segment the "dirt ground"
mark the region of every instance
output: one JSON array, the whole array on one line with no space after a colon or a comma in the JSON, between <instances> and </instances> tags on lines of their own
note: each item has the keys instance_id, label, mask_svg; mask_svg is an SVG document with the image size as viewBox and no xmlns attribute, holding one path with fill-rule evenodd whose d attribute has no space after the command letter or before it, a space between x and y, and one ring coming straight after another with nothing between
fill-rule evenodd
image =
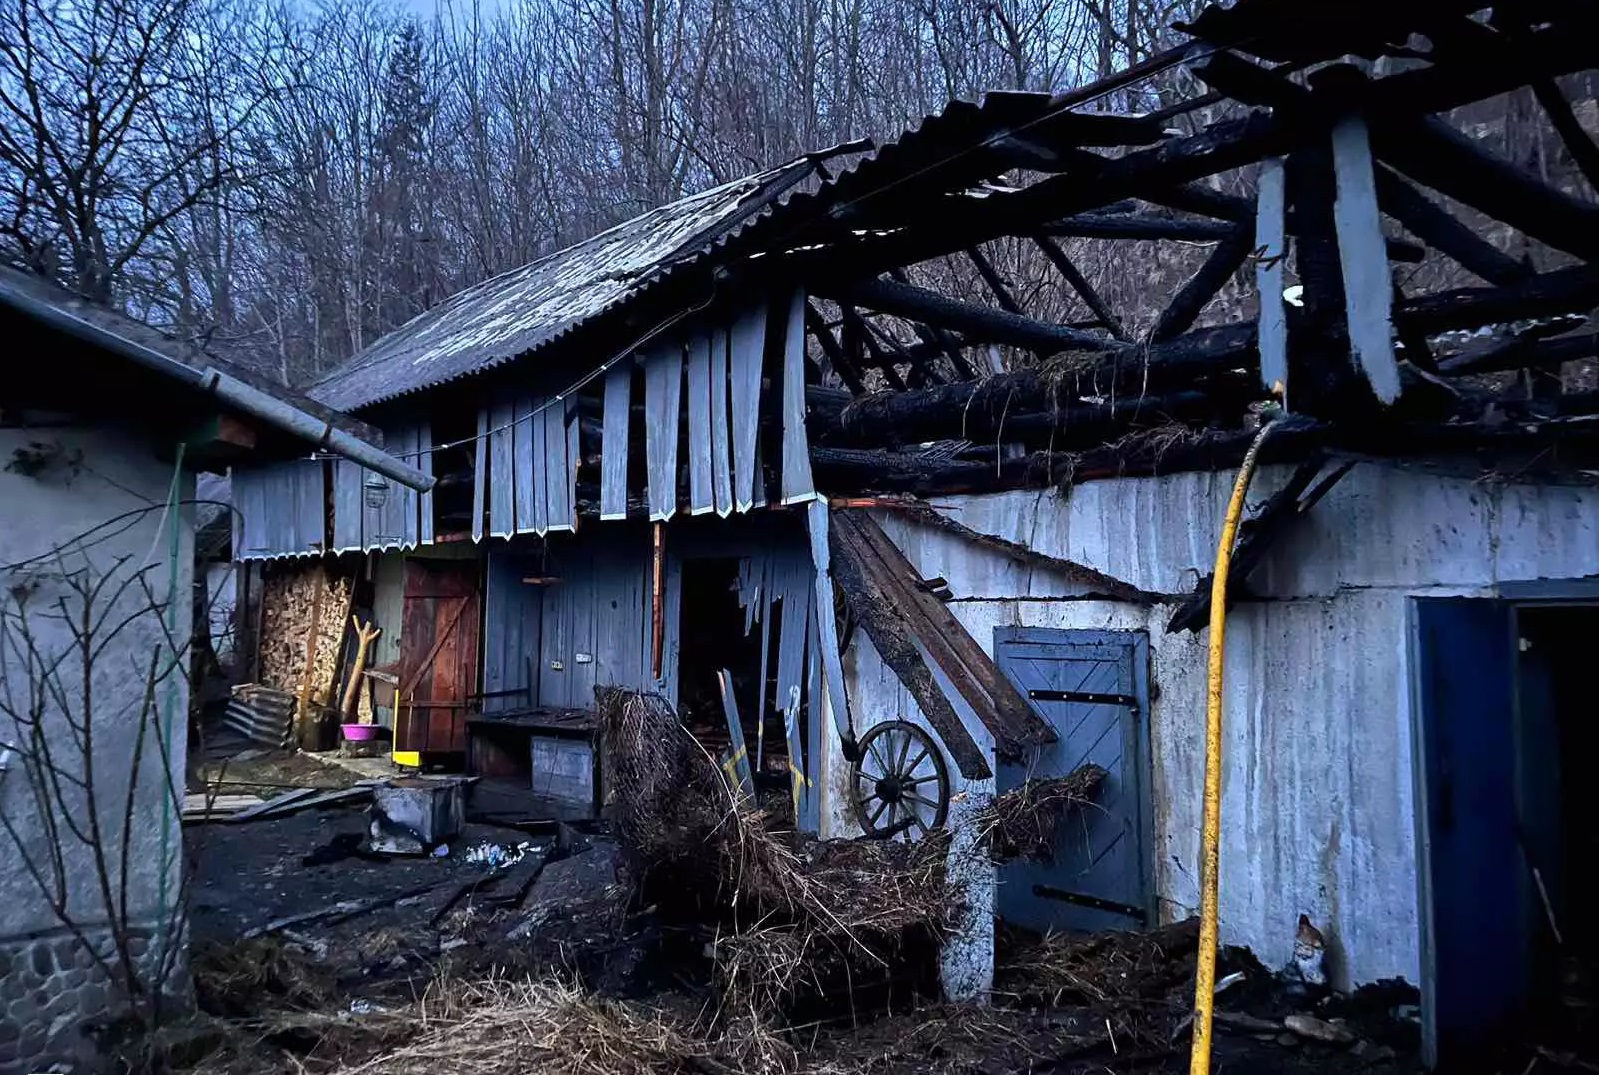
<instances>
[{"instance_id":1,"label":"dirt ground","mask_svg":"<svg viewBox=\"0 0 1599 1075\"><path fill-rule=\"evenodd\" d=\"M466 860L468 847L529 845L531 864L554 849L552 837L473 823L444 857L370 856L359 851L366 824L363 809L342 807L235 825L192 825L186 834L193 865L192 937L200 1005L228 1031L204 1038L208 1047L165 1065L200 1072L261 1073L365 1071L404 1073L429 1069L410 1054L428 1048L416 1027L448 1025L437 1014L441 996L477 997L450 1004L482 1004L482 993L518 980L581 979L578 1007L510 1015L511 1027L496 1032L519 1066L447 1066L435 1070L790 1072L873 1075L1181 1072L1188 1066L1188 1038L1183 1018L1191 1002L1192 950L1156 966L1138 962L1134 985L1094 986L1064 997L1030 993L1001 965L999 988L989 1005L952 1005L917 996L837 996L812 1020L779 1028L745 1029L721 1012L697 975L638 971L639 949L671 938L651 907L628 905L612 886L562 895L580 909L563 908L519 942L506 941L506 925L527 912L519 894L537 870L493 870ZM1415 1071L1415 1025L1395 1016L1413 996L1375 991L1353 1001L1294 996L1247 958L1234 955L1225 964L1247 970L1220 1005L1247 1025L1219 1024L1215 1046L1216 1072L1397 1073ZM678 1029L689 1043L645 1058L602 1061L580 1039L600 1019L626 1018ZM1354 1042L1327 1046L1278 1029L1283 1015L1296 1010L1344 1021ZM517 1045L517 1027L562 1025L575 1011L584 1021L558 1062L540 1063L548 1042ZM239 773L265 788L302 776L334 782L338 772L268 759ZM590 862L608 846L601 838L596 849L565 851L569 867ZM465 1045L485 1014L465 1015L459 1039L439 1038ZM592 944L581 962L550 936ZM592 1000L595 991L627 997L617 1002ZM1021 943L1002 947L1002 961Z\"/></svg>"}]
</instances>

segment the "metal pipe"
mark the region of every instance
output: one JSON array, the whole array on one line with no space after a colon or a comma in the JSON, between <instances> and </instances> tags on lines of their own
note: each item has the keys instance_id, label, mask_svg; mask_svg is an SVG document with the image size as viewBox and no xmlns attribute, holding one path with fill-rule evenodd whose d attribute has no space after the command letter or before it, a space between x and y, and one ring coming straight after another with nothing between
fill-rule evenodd
<instances>
[{"instance_id":1,"label":"metal pipe","mask_svg":"<svg viewBox=\"0 0 1599 1075\"><path fill-rule=\"evenodd\" d=\"M419 492L431 491L436 479L386 453L375 446L237 378L211 367L197 368L119 334L58 305L30 294L0 276L0 299L36 320L82 341L135 362L149 370L213 396L233 408L352 461Z\"/></svg>"}]
</instances>

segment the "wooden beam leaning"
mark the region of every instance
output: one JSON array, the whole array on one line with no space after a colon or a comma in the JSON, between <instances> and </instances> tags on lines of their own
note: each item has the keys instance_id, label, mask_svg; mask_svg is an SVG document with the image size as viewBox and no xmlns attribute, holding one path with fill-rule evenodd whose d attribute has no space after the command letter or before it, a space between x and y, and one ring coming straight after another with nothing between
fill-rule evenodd
<instances>
[{"instance_id":1,"label":"wooden beam leaning","mask_svg":"<svg viewBox=\"0 0 1599 1075\"><path fill-rule=\"evenodd\" d=\"M1203 310L1232 276L1241 268L1253 245L1251 232L1246 226L1234 227L1229 237L1220 242L1190 280L1184 285L1159 317L1149 336L1150 342L1162 342L1175 338L1190 328Z\"/></svg>"},{"instance_id":2,"label":"wooden beam leaning","mask_svg":"<svg viewBox=\"0 0 1599 1075\"><path fill-rule=\"evenodd\" d=\"M839 289L836 294L846 302L856 303L884 313L958 331L975 340L1007 344L1048 354L1071 350L1107 350L1122 346L1115 341L1092 333L1039 321L1006 311L995 310L950 299L931 290L887 280L875 279Z\"/></svg>"},{"instance_id":3,"label":"wooden beam leaning","mask_svg":"<svg viewBox=\"0 0 1599 1075\"><path fill-rule=\"evenodd\" d=\"M867 567L869 554L852 527L839 525L840 513L834 513L830 531L835 576L845 600L884 663L891 669L914 698L964 778L981 779L993 775L987 759L937 685L929 669L910 639L906 622L897 612L895 598Z\"/></svg>"},{"instance_id":4,"label":"wooden beam leaning","mask_svg":"<svg viewBox=\"0 0 1599 1075\"><path fill-rule=\"evenodd\" d=\"M1036 244L1098 320L1115 339L1125 342L1131 342L1131 338L1118 318L1058 244L1046 236L1035 236Z\"/></svg>"},{"instance_id":5,"label":"wooden beam leaning","mask_svg":"<svg viewBox=\"0 0 1599 1075\"><path fill-rule=\"evenodd\" d=\"M808 300L805 306L805 325L807 330L817 341L833 369L852 393L859 395L865 391L859 372L845 353L820 313Z\"/></svg>"},{"instance_id":6,"label":"wooden beam leaning","mask_svg":"<svg viewBox=\"0 0 1599 1075\"><path fill-rule=\"evenodd\" d=\"M1055 741L1056 732L1040 717L943 603L917 584L920 580L914 566L868 513L860 511L839 512L841 529L852 529L866 553L863 564L868 574L874 575L896 593L896 608L905 618L910 631L992 734L996 751L1003 755L1018 756L1029 746Z\"/></svg>"},{"instance_id":7,"label":"wooden beam leaning","mask_svg":"<svg viewBox=\"0 0 1599 1075\"><path fill-rule=\"evenodd\" d=\"M1570 105L1553 80L1539 79L1532 83L1534 94L1554 128L1592 189L1599 192L1599 146L1579 122Z\"/></svg>"},{"instance_id":8,"label":"wooden beam leaning","mask_svg":"<svg viewBox=\"0 0 1599 1075\"><path fill-rule=\"evenodd\" d=\"M1521 280L1531 275L1531 270L1519 261L1495 247L1388 168L1380 165L1376 172L1377 195L1383 211L1421 240L1488 282L1503 285Z\"/></svg>"},{"instance_id":9,"label":"wooden beam leaning","mask_svg":"<svg viewBox=\"0 0 1599 1075\"><path fill-rule=\"evenodd\" d=\"M1436 116L1381 121L1373 130L1377 154L1401 172L1420 183L1506 223L1550 247L1591 260L1599 256L1599 207L1575 199L1485 151L1469 138Z\"/></svg>"}]
</instances>

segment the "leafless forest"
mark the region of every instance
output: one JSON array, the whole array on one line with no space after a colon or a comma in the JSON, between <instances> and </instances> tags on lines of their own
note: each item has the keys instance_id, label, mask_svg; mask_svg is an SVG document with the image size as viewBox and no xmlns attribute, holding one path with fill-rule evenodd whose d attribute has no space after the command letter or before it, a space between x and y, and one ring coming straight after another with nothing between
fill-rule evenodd
<instances>
[{"instance_id":1,"label":"leafless forest","mask_svg":"<svg viewBox=\"0 0 1599 1075\"><path fill-rule=\"evenodd\" d=\"M558 249L653 205L845 140L891 134L950 99L992 89L1066 90L1158 51L1193 0L532 0L444 5L431 14L385 0L276 3L253 0L0 0L0 255L44 270L89 295L181 332L196 332L286 380L301 383L458 288ZM1179 88L1180 73L1136 90L1151 99L1105 101L1102 107L1150 107Z\"/></svg>"}]
</instances>

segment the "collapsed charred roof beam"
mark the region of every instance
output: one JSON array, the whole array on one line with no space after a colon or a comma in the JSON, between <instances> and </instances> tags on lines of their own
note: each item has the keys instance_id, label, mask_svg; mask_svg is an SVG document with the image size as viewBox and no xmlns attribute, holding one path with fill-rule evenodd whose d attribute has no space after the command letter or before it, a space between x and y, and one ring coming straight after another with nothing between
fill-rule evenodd
<instances>
[{"instance_id":1,"label":"collapsed charred roof beam","mask_svg":"<svg viewBox=\"0 0 1599 1075\"><path fill-rule=\"evenodd\" d=\"M1118 341L1130 342L1131 338L1117 317L1058 244L1043 236L1037 236L1035 242L1061 275L1087 306L1097 319Z\"/></svg>"},{"instance_id":2,"label":"collapsed charred roof beam","mask_svg":"<svg viewBox=\"0 0 1599 1075\"><path fill-rule=\"evenodd\" d=\"M1389 169L1379 165L1376 171L1378 197L1384 211L1414 235L1486 281L1500 285L1512 284L1531 275L1530 268L1492 245Z\"/></svg>"},{"instance_id":3,"label":"collapsed charred roof beam","mask_svg":"<svg viewBox=\"0 0 1599 1075\"><path fill-rule=\"evenodd\" d=\"M1100 211L1083 213L1044 224L1038 229L1041 234L1049 236L1113 239L1206 241L1224 238L1235 230L1231 223L1188 216L1153 213L1109 213Z\"/></svg>"},{"instance_id":4,"label":"collapsed charred roof beam","mask_svg":"<svg viewBox=\"0 0 1599 1075\"><path fill-rule=\"evenodd\" d=\"M1150 342L1162 342L1176 338L1192 326L1204 308L1239 269L1249 255L1253 242L1252 229L1240 227L1216 246L1211 254L1160 315L1149 335Z\"/></svg>"},{"instance_id":5,"label":"collapsed charred roof beam","mask_svg":"<svg viewBox=\"0 0 1599 1075\"><path fill-rule=\"evenodd\" d=\"M888 314L960 332L975 341L1000 343L1048 354L1071 350L1105 350L1121 346L1117 341L1088 332L1035 320L1022 315L961 302L920 287L889 280L875 279L840 289L836 297Z\"/></svg>"},{"instance_id":6,"label":"collapsed charred roof beam","mask_svg":"<svg viewBox=\"0 0 1599 1075\"><path fill-rule=\"evenodd\" d=\"M1492 155L1437 116L1374 122L1373 135L1379 155L1410 178L1508 224L1548 246L1589 259L1599 258L1599 206L1585 203L1538 180L1506 161Z\"/></svg>"},{"instance_id":7,"label":"collapsed charred roof beam","mask_svg":"<svg viewBox=\"0 0 1599 1075\"><path fill-rule=\"evenodd\" d=\"M816 340L834 370L850 391L858 395L865 390L859 373L827 325L825 319L811 302L806 303L805 317L807 329Z\"/></svg>"}]
</instances>

